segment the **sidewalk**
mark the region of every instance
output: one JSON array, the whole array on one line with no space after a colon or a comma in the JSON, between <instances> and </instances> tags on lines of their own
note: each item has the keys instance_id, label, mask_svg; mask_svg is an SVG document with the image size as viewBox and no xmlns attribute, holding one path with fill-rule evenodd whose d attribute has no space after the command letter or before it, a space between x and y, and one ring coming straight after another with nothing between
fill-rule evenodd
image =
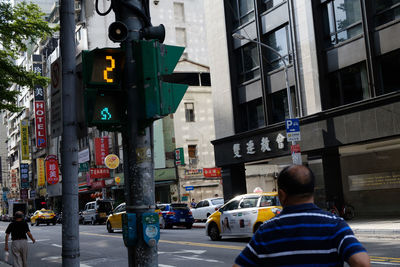
<instances>
[{"instance_id":1,"label":"sidewalk","mask_svg":"<svg viewBox=\"0 0 400 267\"><path fill-rule=\"evenodd\" d=\"M352 220L346 221L352 229L355 234L361 234L376 235L377 237L383 235L390 235L394 237L400 238L400 217L395 218L356 218ZM192 228L205 228L205 223L194 223Z\"/></svg>"}]
</instances>

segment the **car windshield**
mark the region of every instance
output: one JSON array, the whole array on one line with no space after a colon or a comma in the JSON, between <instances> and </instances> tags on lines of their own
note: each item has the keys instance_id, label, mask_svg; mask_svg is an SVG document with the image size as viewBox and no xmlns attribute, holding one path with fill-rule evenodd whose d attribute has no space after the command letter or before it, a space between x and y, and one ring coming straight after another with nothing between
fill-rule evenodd
<instances>
[{"instance_id":1,"label":"car windshield","mask_svg":"<svg viewBox=\"0 0 400 267\"><path fill-rule=\"evenodd\" d=\"M279 198L276 196L263 196L261 199L260 203L260 207L276 206L280 206Z\"/></svg>"},{"instance_id":2,"label":"car windshield","mask_svg":"<svg viewBox=\"0 0 400 267\"><path fill-rule=\"evenodd\" d=\"M112 210L112 207L111 202L107 202L103 201L98 203L99 207L99 209L98 207L99 211L105 211L107 212Z\"/></svg>"},{"instance_id":3,"label":"car windshield","mask_svg":"<svg viewBox=\"0 0 400 267\"><path fill-rule=\"evenodd\" d=\"M215 205L220 205L224 204L224 199L222 198L218 199L215 199L211 200L212 204Z\"/></svg>"},{"instance_id":4,"label":"car windshield","mask_svg":"<svg viewBox=\"0 0 400 267\"><path fill-rule=\"evenodd\" d=\"M53 213L53 211L49 210L47 211L41 211L41 213L48 214Z\"/></svg>"}]
</instances>

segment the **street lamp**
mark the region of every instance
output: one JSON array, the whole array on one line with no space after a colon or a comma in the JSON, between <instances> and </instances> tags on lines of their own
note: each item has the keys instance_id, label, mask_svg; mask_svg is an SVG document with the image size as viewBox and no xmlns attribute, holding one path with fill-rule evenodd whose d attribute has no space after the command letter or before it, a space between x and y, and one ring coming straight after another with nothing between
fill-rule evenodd
<instances>
[{"instance_id":1,"label":"street lamp","mask_svg":"<svg viewBox=\"0 0 400 267\"><path fill-rule=\"evenodd\" d=\"M290 90L288 76L288 67L286 62L280 53L275 49L270 46L255 40L246 37L238 33L234 33L233 35L232 33L232 37L239 40L246 40L250 42L255 43L259 45L268 49L278 56L281 61L283 62L284 66L285 79L287 95L288 107L289 115L289 119L291 119L294 117ZM300 156L300 160L295 162L295 159L292 155L293 163L298 165L301 161L301 157ZM296 143L295 141L291 141L293 147Z\"/></svg>"}]
</instances>

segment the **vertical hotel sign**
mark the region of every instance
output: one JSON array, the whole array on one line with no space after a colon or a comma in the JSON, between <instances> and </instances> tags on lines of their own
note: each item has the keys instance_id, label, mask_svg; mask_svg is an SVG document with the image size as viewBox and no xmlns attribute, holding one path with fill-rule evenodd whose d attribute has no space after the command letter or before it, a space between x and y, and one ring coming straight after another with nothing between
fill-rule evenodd
<instances>
[{"instance_id":1,"label":"vertical hotel sign","mask_svg":"<svg viewBox=\"0 0 400 267\"><path fill-rule=\"evenodd\" d=\"M37 168L38 186L38 187L42 187L45 186L45 159L43 158L37 158L36 160Z\"/></svg>"},{"instance_id":2,"label":"vertical hotel sign","mask_svg":"<svg viewBox=\"0 0 400 267\"><path fill-rule=\"evenodd\" d=\"M22 120L20 124L21 140L21 159L24 160L29 160L29 139L28 124L28 120Z\"/></svg>"},{"instance_id":3,"label":"vertical hotel sign","mask_svg":"<svg viewBox=\"0 0 400 267\"><path fill-rule=\"evenodd\" d=\"M36 139L36 147L39 148L45 148L47 143L46 138L46 126L45 109L44 92L43 87L39 86L35 86L34 90L35 98L35 117Z\"/></svg>"},{"instance_id":4,"label":"vertical hotel sign","mask_svg":"<svg viewBox=\"0 0 400 267\"><path fill-rule=\"evenodd\" d=\"M96 138L95 139L95 157L96 165L102 166L100 165L105 165L104 161L106 156L109 154L109 145L108 136L104 136L106 137Z\"/></svg>"}]
</instances>

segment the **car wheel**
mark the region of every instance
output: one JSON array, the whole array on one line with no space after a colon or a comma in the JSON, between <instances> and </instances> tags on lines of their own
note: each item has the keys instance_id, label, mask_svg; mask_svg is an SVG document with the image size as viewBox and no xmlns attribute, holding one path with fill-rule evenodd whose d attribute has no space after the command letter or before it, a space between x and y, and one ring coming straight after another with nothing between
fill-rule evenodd
<instances>
[{"instance_id":1,"label":"car wheel","mask_svg":"<svg viewBox=\"0 0 400 267\"><path fill-rule=\"evenodd\" d=\"M259 222L255 224L257 225L254 226L254 230L253 233L255 233L259 228L262 224L263 223Z\"/></svg>"},{"instance_id":2,"label":"car wheel","mask_svg":"<svg viewBox=\"0 0 400 267\"><path fill-rule=\"evenodd\" d=\"M46 223L48 227L50 224L49 222Z\"/></svg>"},{"instance_id":3,"label":"car wheel","mask_svg":"<svg viewBox=\"0 0 400 267\"><path fill-rule=\"evenodd\" d=\"M114 231L112 228L111 223L109 222L107 222L107 229L109 233L113 233Z\"/></svg>"},{"instance_id":4,"label":"car wheel","mask_svg":"<svg viewBox=\"0 0 400 267\"><path fill-rule=\"evenodd\" d=\"M36 226L39 226L39 222L37 220L36 222Z\"/></svg>"},{"instance_id":5,"label":"car wheel","mask_svg":"<svg viewBox=\"0 0 400 267\"><path fill-rule=\"evenodd\" d=\"M34 223L31 223L31 226L34 226Z\"/></svg>"},{"instance_id":6,"label":"car wheel","mask_svg":"<svg viewBox=\"0 0 400 267\"><path fill-rule=\"evenodd\" d=\"M191 223L187 223L189 224L186 224L186 229L191 229L192 228L192 224Z\"/></svg>"},{"instance_id":7,"label":"car wheel","mask_svg":"<svg viewBox=\"0 0 400 267\"><path fill-rule=\"evenodd\" d=\"M209 228L208 232L210 237L212 241L216 241L221 240L221 238L218 227L216 227L218 226L214 223L210 225Z\"/></svg>"},{"instance_id":8,"label":"car wheel","mask_svg":"<svg viewBox=\"0 0 400 267\"><path fill-rule=\"evenodd\" d=\"M56 225L56 221L55 222L54 220L53 225Z\"/></svg>"},{"instance_id":9,"label":"car wheel","mask_svg":"<svg viewBox=\"0 0 400 267\"><path fill-rule=\"evenodd\" d=\"M95 225L95 219L93 217L91 220L91 224L94 225Z\"/></svg>"}]
</instances>

